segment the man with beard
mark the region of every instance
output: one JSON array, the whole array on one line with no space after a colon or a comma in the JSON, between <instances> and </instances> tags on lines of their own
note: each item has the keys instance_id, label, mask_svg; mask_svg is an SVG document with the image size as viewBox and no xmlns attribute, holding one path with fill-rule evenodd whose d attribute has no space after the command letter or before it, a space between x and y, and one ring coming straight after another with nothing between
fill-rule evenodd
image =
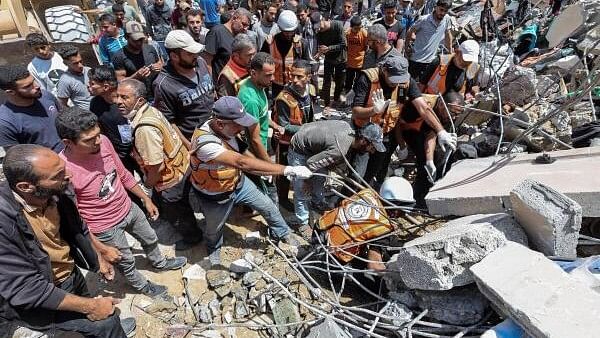
<instances>
[{"instance_id":1,"label":"man with beard","mask_svg":"<svg viewBox=\"0 0 600 338\"><path fill-rule=\"evenodd\" d=\"M291 83L284 87L284 88L276 98L274 102L273 122L280 126L280 130L275 131L274 137L277 141L277 147L276 151L277 163L284 165L288 163L287 158L289 143L293 135L299 130L302 125L313 121L314 117L314 106L316 103L316 89L310 84L311 66L309 62L305 60L296 60L292 66L290 74ZM278 200L280 205L289 210L293 210L293 206L288 198L289 188L289 181L284 177L279 177L277 183Z\"/></svg>"},{"instance_id":2,"label":"man with beard","mask_svg":"<svg viewBox=\"0 0 600 338\"><path fill-rule=\"evenodd\" d=\"M146 43L146 36L142 25L135 21L130 21L125 24L127 44L123 49L115 54L111 60L114 68L119 79L126 77L132 77L145 83L148 95L147 100L151 102L153 101L152 85L163 66L163 62L156 49Z\"/></svg>"},{"instance_id":3,"label":"man with beard","mask_svg":"<svg viewBox=\"0 0 600 338\"><path fill-rule=\"evenodd\" d=\"M87 87L89 80L88 75L89 67L84 66L82 56L81 56L77 47L71 45L67 45L59 50L59 53L63 59L68 68L66 72L61 77L57 86L57 97L65 108L68 104L70 100L72 104L84 109L89 109L90 102L92 97L88 91Z\"/></svg>"},{"instance_id":4,"label":"man with beard","mask_svg":"<svg viewBox=\"0 0 600 338\"><path fill-rule=\"evenodd\" d=\"M53 95L47 91L41 89L37 82L24 66L14 65L0 66L0 87L6 95L6 102L0 106L0 146L6 148L19 144L29 143L45 146L57 152L63 150L63 145L53 127L54 121L59 112L59 103Z\"/></svg>"},{"instance_id":5,"label":"man with beard","mask_svg":"<svg viewBox=\"0 0 600 338\"><path fill-rule=\"evenodd\" d=\"M274 4L270 4L267 9L262 18L259 22L255 23L252 30L258 34L258 42L257 49L260 51L264 43L267 40L271 41L275 35L279 32L279 27L275 24L275 20L277 16L277 9Z\"/></svg>"},{"instance_id":6,"label":"man with beard","mask_svg":"<svg viewBox=\"0 0 600 338\"><path fill-rule=\"evenodd\" d=\"M205 44L205 40L207 35L209 31L203 24L203 15L200 9L190 9L186 14L186 31L193 37L195 41L201 44Z\"/></svg>"},{"instance_id":7,"label":"man with beard","mask_svg":"<svg viewBox=\"0 0 600 338\"><path fill-rule=\"evenodd\" d=\"M31 33L26 36L26 44L32 52L34 57L28 65L27 69L36 80L41 88L50 92L56 96L56 86L61 75L67 70L67 66L63 62L62 58L58 53L54 52L52 47L46 38L40 33Z\"/></svg>"},{"instance_id":8,"label":"man with beard","mask_svg":"<svg viewBox=\"0 0 600 338\"><path fill-rule=\"evenodd\" d=\"M158 297L167 293L166 286L156 284L151 282L136 269L135 259L125 235L126 231L139 241L148 259L156 270L163 271L180 269L188 262L184 257L166 258L161 252L158 246L158 239L154 230L150 225L144 213L128 196L128 191L141 199L149 217L155 221L158 217L158 209L137 183L132 174L126 170L108 139L101 135L96 116L91 112L75 107L71 107L62 112L56 120L56 128L65 145L65 150L58 155L66 162L66 170L72 175L71 180L77 200L79 213L93 235L104 244L117 248L120 254L116 266L130 285L139 292L150 297Z\"/></svg>"},{"instance_id":9,"label":"man with beard","mask_svg":"<svg viewBox=\"0 0 600 338\"><path fill-rule=\"evenodd\" d=\"M196 220L188 201L189 185L189 153L177 128L172 125L159 110L149 105L145 99L145 86L140 81L133 79L125 79L118 84L116 103L120 111L130 122L133 138L133 144L132 155L139 165L143 173L143 184L147 189L151 189L159 201L161 216L183 235L183 240L176 243L176 250L185 250L202 240L202 233L196 225Z\"/></svg>"},{"instance_id":10,"label":"man with beard","mask_svg":"<svg viewBox=\"0 0 600 338\"><path fill-rule=\"evenodd\" d=\"M155 106L162 112L168 121L172 123L184 143L185 147L189 149L189 141L195 128L208 120L210 116L215 94L212 78L209 72L207 63L199 55L203 49L202 45L194 41L188 33L182 30L174 30L169 33L165 41L165 46L169 54L169 61L154 82Z\"/></svg>"},{"instance_id":11,"label":"man with beard","mask_svg":"<svg viewBox=\"0 0 600 338\"><path fill-rule=\"evenodd\" d=\"M223 67L229 60L231 53L231 46L234 38L237 34L246 33L250 26L252 15L249 11L243 8L239 8L234 11L230 20L224 24L218 25L212 28L206 36L206 49L203 55L211 71L214 80L216 81Z\"/></svg>"},{"instance_id":12,"label":"man with beard","mask_svg":"<svg viewBox=\"0 0 600 338\"><path fill-rule=\"evenodd\" d=\"M409 71L412 77L423 87L431 77L438 63L438 47L443 40L446 48L452 54L452 45L451 22L450 17L446 15L452 4L452 0L438 0L433 13L421 17L410 29L406 35L407 42L414 41L413 45L409 50L409 58L410 64Z\"/></svg>"},{"instance_id":13,"label":"man with beard","mask_svg":"<svg viewBox=\"0 0 600 338\"><path fill-rule=\"evenodd\" d=\"M151 35L154 41L156 41L162 49L161 54L165 54L164 58L166 59L166 51L164 48L164 42L167 35L171 30L170 18L172 13L172 8L167 4L165 4L165 0L154 0L154 3L149 5L146 12L147 24L151 29Z\"/></svg>"},{"instance_id":14,"label":"man with beard","mask_svg":"<svg viewBox=\"0 0 600 338\"><path fill-rule=\"evenodd\" d=\"M342 14L336 16L332 19L339 21L343 23L344 30L347 31L351 28L351 24L350 21L352 17L353 9L353 0L344 0L343 6L343 10Z\"/></svg>"},{"instance_id":15,"label":"man with beard","mask_svg":"<svg viewBox=\"0 0 600 338\"><path fill-rule=\"evenodd\" d=\"M348 158L350 162L357 162L364 155L376 152L385 152L382 129L376 124L368 124L358 130L349 122L341 120L326 120L303 124L291 139L288 155L288 164L294 166L306 165L313 173L327 174L328 170L335 170L341 168L344 164L344 157ZM295 222L302 227L308 226L309 210L313 208L322 210L326 209L324 203L323 189L325 184L325 178L321 176L313 176L309 182L297 179L293 181ZM311 197L306 193L310 191Z\"/></svg>"},{"instance_id":16,"label":"man with beard","mask_svg":"<svg viewBox=\"0 0 600 338\"><path fill-rule=\"evenodd\" d=\"M92 271L100 271L105 278L112 279L115 271L95 249L95 242L78 213L73 194L67 189L70 177L61 158L49 149L38 145L24 144L15 146L7 151L3 164L3 172L7 180L0 184L0 296L0 317L7 321L3 324L10 327L18 324L38 331L55 330L78 332L87 337L112 338L124 338L135 329L135 320L127 319L121 322L114 306L120 301L111 297L91 296L80 268Z\"/></svg>"},{"instance_id":17,"label":"man with beard","mask_svg":"<svg viewBox=\"0 0 600 338\"><path fill-rule=\"evenodd\" d=\"M248 72L250 65L251 58L256 54L256 46L249 36L245 34L238 34L234 39L232 45L232 53L230 59L219 75L217 82L217 97L228 96L237 96L242 81L248 77Z\"/></svg>"},{"instance_id":18,"label":"man with beard","mask_svg":"<svg viewBox=\"0 0 600 338\"><path fill-rule=\"evenodd\" d=\"M402 54L394 47L388 41L386 28L380 24L376 24L367 28L367 44L369 48L365 56L362 68L367 69L379 66L387 57L402 57Z\"/></svg>"},{"instance_id":19,"label":"man with beard","mask_svg":"<svg viewBox=\"0 0 600 338\"><path fill-rule=\"evenodd\" d=\"M220 264L220 251L223 241L223 228L235 204L246 205L260 213L268 223L270 236L275 240L294 246L299 244L286 223L277 207L265 194L261 193L253 182L245 177L244 171L257 175L284 175L297 178L308 178L313 174L305 167L299 166L293 167L281 165L261 160L246 154L246 146L236 138L244 129L257 123L256 119L245 112L240 101L236 97L225 96L215 102L213 117L195 131L192 141L193 147L190 160L192 169L191 180L193 188L189 199L195 210L202 208L206 221L206 244L210 262L214 265Z\"/></svg>"}]
</instances>

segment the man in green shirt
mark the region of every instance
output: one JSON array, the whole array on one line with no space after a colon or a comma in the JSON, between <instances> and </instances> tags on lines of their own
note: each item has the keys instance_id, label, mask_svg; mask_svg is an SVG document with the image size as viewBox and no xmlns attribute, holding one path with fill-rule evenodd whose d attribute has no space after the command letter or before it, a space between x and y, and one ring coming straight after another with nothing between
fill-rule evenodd
<instances>
[{"instance_id":1,"label":"man in green shirt","mask_svg":"<svg viewBox=\"0 0 600 338\"><path fill-rule=\"evenodd\" d=\"M269 53L260 52L253 57L250 63L250 76L242 82L238 93L238 97L247 113L251 115L257 119L258 123L248 128L246 132L250 150L257 158L271 162L271 158L268 153L268 137L269 125L273 128L275 133L279 133L283 134L285 131L282 127L274 123L269 116L268 101L266 93L266 89L270 87L275 74L275 61ZM262 188L277 205L277 195L275 186L272 177L263 177L261 180L253 179L257 185Z\"/></svg>"}]
</instances>

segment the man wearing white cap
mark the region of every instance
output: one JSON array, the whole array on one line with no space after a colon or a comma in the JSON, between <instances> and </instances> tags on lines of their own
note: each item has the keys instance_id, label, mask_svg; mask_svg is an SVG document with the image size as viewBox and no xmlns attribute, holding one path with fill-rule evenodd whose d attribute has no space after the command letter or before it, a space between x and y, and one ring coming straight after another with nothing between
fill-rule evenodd
<instances>
[{"instance_id":1,"label":"man wearing white cap","mask_svg":"<svg viewBox=\"0 0 600 338\"><path fill-rule=\"evenodd\" d=\"M169 61L158 76L154 83L154 91L155 97L154 106L162 112L168 121L176 127L185 145L189 150L189 140L196 126L204 123L210 118L215 92L213 82L206 62L199 56L205 46L194 41L192 37L184 30L172 30L165 39L165 47L169 55Z\"/></svg>"},{"instance_id":2,"label":"man wearing white cap","mask_svg":"<svg viewBox=\"0 0 600 338\"><path fill-rule=\"evenodd\" d=\"M298 244L277 207L266 195L261 192L253 182L245 177L244 172L260 175L284 175L292 178L305 179L312 176L312 172L305 166L285 166L258 159L252 156L245 155L248 147L235 137L245 129L257 123L256 119L245 111L238 97L224 96L215 102L213 109L213 117L196 130L192 139L193 148L190 153L192 187L190 194L190 203L195 210L201 209L206 219L205 237L210 261L214 265L220 263L220 251L223 241L223 227L234 205L240 204L249 206L263 216L269 227L271 237L294 246Z\"/></svg>"},{"instance_id":3,"label":"man wearing white cap","mask_svg":"<svg viewBox=\"0 0 600 338\"><path fill-rule=\"evenodd\" d=\"M476 74L479 51L479 44L474 40L466 40L460 44L460 47L456 50L454 54L444 55L440 58L440 63L435 70L428 82L425 91L428 94L445 94L449 91L455 91L464 95L467 88L467 82L473 79Z\"/></svg>"}]
</instances>

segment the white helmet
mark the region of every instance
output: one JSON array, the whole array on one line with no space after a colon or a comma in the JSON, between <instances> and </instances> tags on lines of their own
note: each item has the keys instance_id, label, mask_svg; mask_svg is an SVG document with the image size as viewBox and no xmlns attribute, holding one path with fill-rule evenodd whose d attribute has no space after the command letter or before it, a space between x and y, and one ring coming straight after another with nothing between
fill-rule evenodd
<instances>
[{"instance_id":1,"label":"white helmet","mask_svg":"<svg viewBox=\"0 0 600 338\"><path fill-rule=\"evenodd\" d=\"M298 25L298 20L296 15L293 11L289 10L283 10L280 14L276 24L279 26L280 31L295 31Z\"/></svg>"},{"instance_id":2,"label":"white helmet","mask_svg":"<svg viewBox=\"0 0 600 338\"><path fill-rule=\"evenodd\" d=\"M408 203L414 203L415 201L413 197L413 190L411 185L406 179L397 176L387 177L383 183L380 189L380 195L385 199L394 202L394 201Z\"/></svg>"}]
</instances>

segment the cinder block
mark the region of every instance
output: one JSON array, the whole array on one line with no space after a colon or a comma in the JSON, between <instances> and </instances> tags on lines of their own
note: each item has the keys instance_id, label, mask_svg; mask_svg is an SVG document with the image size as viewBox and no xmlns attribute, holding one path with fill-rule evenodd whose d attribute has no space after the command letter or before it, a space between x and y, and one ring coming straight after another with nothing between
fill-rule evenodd
<instances>
[{"instance_id":1,"label":"cinder block","mask_svg":"<svg viewBox=\"0 0 600 338\"><path fill-rule=\"evenodd\" d=\"M471 270L480 290L504 315L509 316L532 337L565 338L596 337L600 336L600 295L567 274L557 265L541 254L516 243L509 242L489 255L480 262L472 266Z\"/></svg>"},{"instance_id":2,"label":"cinder block","mask_svg":"<svg viewBox=\"0 0 600 338\"><path fill-rule=\"evenodd\" d=\"M528 237L531 248L539 251L548 256L576 257L576 249L582 218L582 210L579 204L565 195L545 185L530 179L526 179L517 185L510 194L511 207L516 220L522 226Z\"/></svg>"}]
</instances>

